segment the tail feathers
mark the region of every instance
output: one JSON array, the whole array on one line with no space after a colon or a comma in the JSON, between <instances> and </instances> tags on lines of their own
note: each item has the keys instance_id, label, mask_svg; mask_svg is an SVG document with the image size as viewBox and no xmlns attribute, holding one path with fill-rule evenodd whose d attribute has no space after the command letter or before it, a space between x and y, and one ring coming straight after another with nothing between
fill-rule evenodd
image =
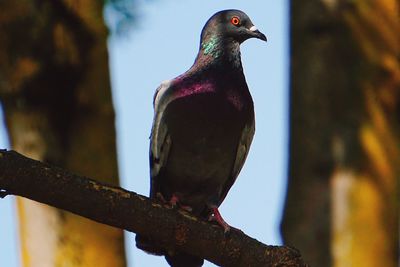
<instances>
[{"instance_id":1,"label":"tail feathers","mask_svg":"<svg viewBox=\"0 0 400 267\"><path fill-rule=\"evenodd\" d=\"M175 252L174 255L169 255L171 254L166 253L165 249L156 245L152 241L145 237L140 235L136 235L136 247L146 252L151 254L160 256L165 255L165 258L171 267L201 267L205 261L203 259L184 253L179 252Z\"/></svg>"}]
</instances>

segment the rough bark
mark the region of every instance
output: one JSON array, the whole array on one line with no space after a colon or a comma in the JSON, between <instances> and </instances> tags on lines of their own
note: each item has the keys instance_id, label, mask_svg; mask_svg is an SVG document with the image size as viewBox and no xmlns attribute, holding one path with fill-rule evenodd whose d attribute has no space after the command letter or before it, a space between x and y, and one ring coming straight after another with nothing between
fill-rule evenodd
<instances>
[{"instance_id":1,"label":"rough bark","mask_svg":"<svg viewBox=\"0 0 400 267\"><path fill-rule=\"evenodd\" d=\"M0 151L0 196L11 194L18 195L78 214L99 222L145 235L163 245L170 251L178 250L188 252L193 255L203 257L221 266L306 266L297 250L289 247L267 246L247 236L242 232L235 229L226 235L221 227L198 219L185 212L170 208L159 203L153 202L148 198L126 190L101 183L94 180L76 175L62 169L27 158L13 151Z\"/></svg>"},{"instance_id":2,"label":"rough bark","mask_svg":"<svg viewBox=\"0 0 400 267\"><path fill-rule=\"evenodd\" d=\"M395 266L398 259L398 219L398 179L400 175L400 139L399 116L400 112L399 19L399 5L395 0L377 1L370 0L348 1L299 1L291 0L291 95L289 184L282 226L282 232L286 243L298 247L306 261L312 266Z\"/></svg>"},{"instance_id":3,"label":"rough bark","mask_svg":"<svg viewBox=\"0 0 400 267\"><path fill-rule=\"evenodd\" d=\"M115 141L114 112L112 103L108 69L107 40L107 30L103 21L103 0L21 0L19 1L0 1L0 96L9 137L12 148L30 157L59 165L81 174L88 175L117 185L118 176ZM18 209L23 266L51 267L56 266L125 266L122 231L93 222L66 212L62 211L25 199L18 199Z\"/></svg>"}]
</instances>

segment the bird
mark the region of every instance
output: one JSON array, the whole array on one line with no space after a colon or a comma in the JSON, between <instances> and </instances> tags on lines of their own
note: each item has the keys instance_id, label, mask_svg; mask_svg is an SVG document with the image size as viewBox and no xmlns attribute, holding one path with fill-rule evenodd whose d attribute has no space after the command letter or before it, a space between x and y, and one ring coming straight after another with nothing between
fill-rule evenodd
<instances>
[{"instance_id":1,"label":"bird","mask_svg":"<svg viewBox=\"0 0 400 267\"><path fill-rule=\"evenodd\" d=\"M255 130L254 104L246 82L241 61L240 44L253 37L267 42L266 36L257 29L248 16L243 11L231 9L217 12L207 21L201 32L199 51L193 65L185 72L176 78L162 82L155 92L153 101L154 116L150 139L150 198L159 200L185 210L198 217L215 222L221 226L226 233L230 230L229 224L225 222L218 209L235 181L247 157ZM178 251L171 253L158 246L155 241L141 235L136 235L136 246L149 253L164 256L171 267L194 267L203 265L203 259Z\"/></svg>"}]
</instances>

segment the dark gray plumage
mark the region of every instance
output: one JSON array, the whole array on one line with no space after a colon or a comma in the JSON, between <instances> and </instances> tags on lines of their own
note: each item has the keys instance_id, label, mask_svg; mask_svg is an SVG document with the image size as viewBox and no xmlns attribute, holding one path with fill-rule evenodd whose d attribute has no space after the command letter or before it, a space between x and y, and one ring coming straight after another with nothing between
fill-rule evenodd
<instances>
[{"instance_id":1,"label":"dark gray plumage","mask_svg":"<svg viewBox=\"0 0 400 267\"><path fill-rule=\"evenodd\" d=\"M258 31L246 14L238 10L225 10L214 14L208 21L202 31L200 49L194 64L187 72L172 80L162 83L156 92L154 99L155 114L152 128L150 150L151 182L151 198L158 198L191 211L194 215L215 220L228 232L229 227L220 215L218 209L237 177L245 161L254 133L254 117L253 102L246 83L241 62L239 44L252 37L266 41L265 35ZM137 236L137 247L157 255L165 255L171 266L201 266L204 260L177 251L174 255L169 255L153 241L141 236Z\"/></svg>"}]
</instances>

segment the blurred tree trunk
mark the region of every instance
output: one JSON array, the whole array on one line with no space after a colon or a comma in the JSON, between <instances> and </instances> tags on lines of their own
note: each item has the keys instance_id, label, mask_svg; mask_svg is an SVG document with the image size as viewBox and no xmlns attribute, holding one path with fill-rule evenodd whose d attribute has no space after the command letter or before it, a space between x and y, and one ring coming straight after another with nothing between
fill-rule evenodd
<instances>
[{"instance_id":1,"label":"blurred tree trunk","mask_svg":"<svg viewBox=\"0 0 400 267\"><path fill-rule=\"evenodd\" d=\"M325 0L301 1L291 0L291 95L289 184L282 226L282 232L285 242L298 248L306 261L312 266L357 266L369 267L378 266L397 267L399 238L398 231L400 159L400 70L399 60L400 42L399 2L395 0L372 0L338 1Z\"/></svg>"},{"instance_id":2,"label":"blurred tree trunk","mask_svg":"<svg viewBox=\"0 0 400 267\"><path fill-rule=\"evenodd\" d=\"M0 82L0 97L4 111L6 124L12 148L30 157L55 164L75 172L114 184L118 184L118 176L116 152L114 118L108 68L107 37L108 33L103 21L103 0L19 0L17 1L0 1ZM75 215L25 199L18 199L18 209L22 255L22 265L28 267L78 266L115 267L125 266L125 258L123 246L123 232L118 229L103 225Z\"/></svg>"}]
</instances>

